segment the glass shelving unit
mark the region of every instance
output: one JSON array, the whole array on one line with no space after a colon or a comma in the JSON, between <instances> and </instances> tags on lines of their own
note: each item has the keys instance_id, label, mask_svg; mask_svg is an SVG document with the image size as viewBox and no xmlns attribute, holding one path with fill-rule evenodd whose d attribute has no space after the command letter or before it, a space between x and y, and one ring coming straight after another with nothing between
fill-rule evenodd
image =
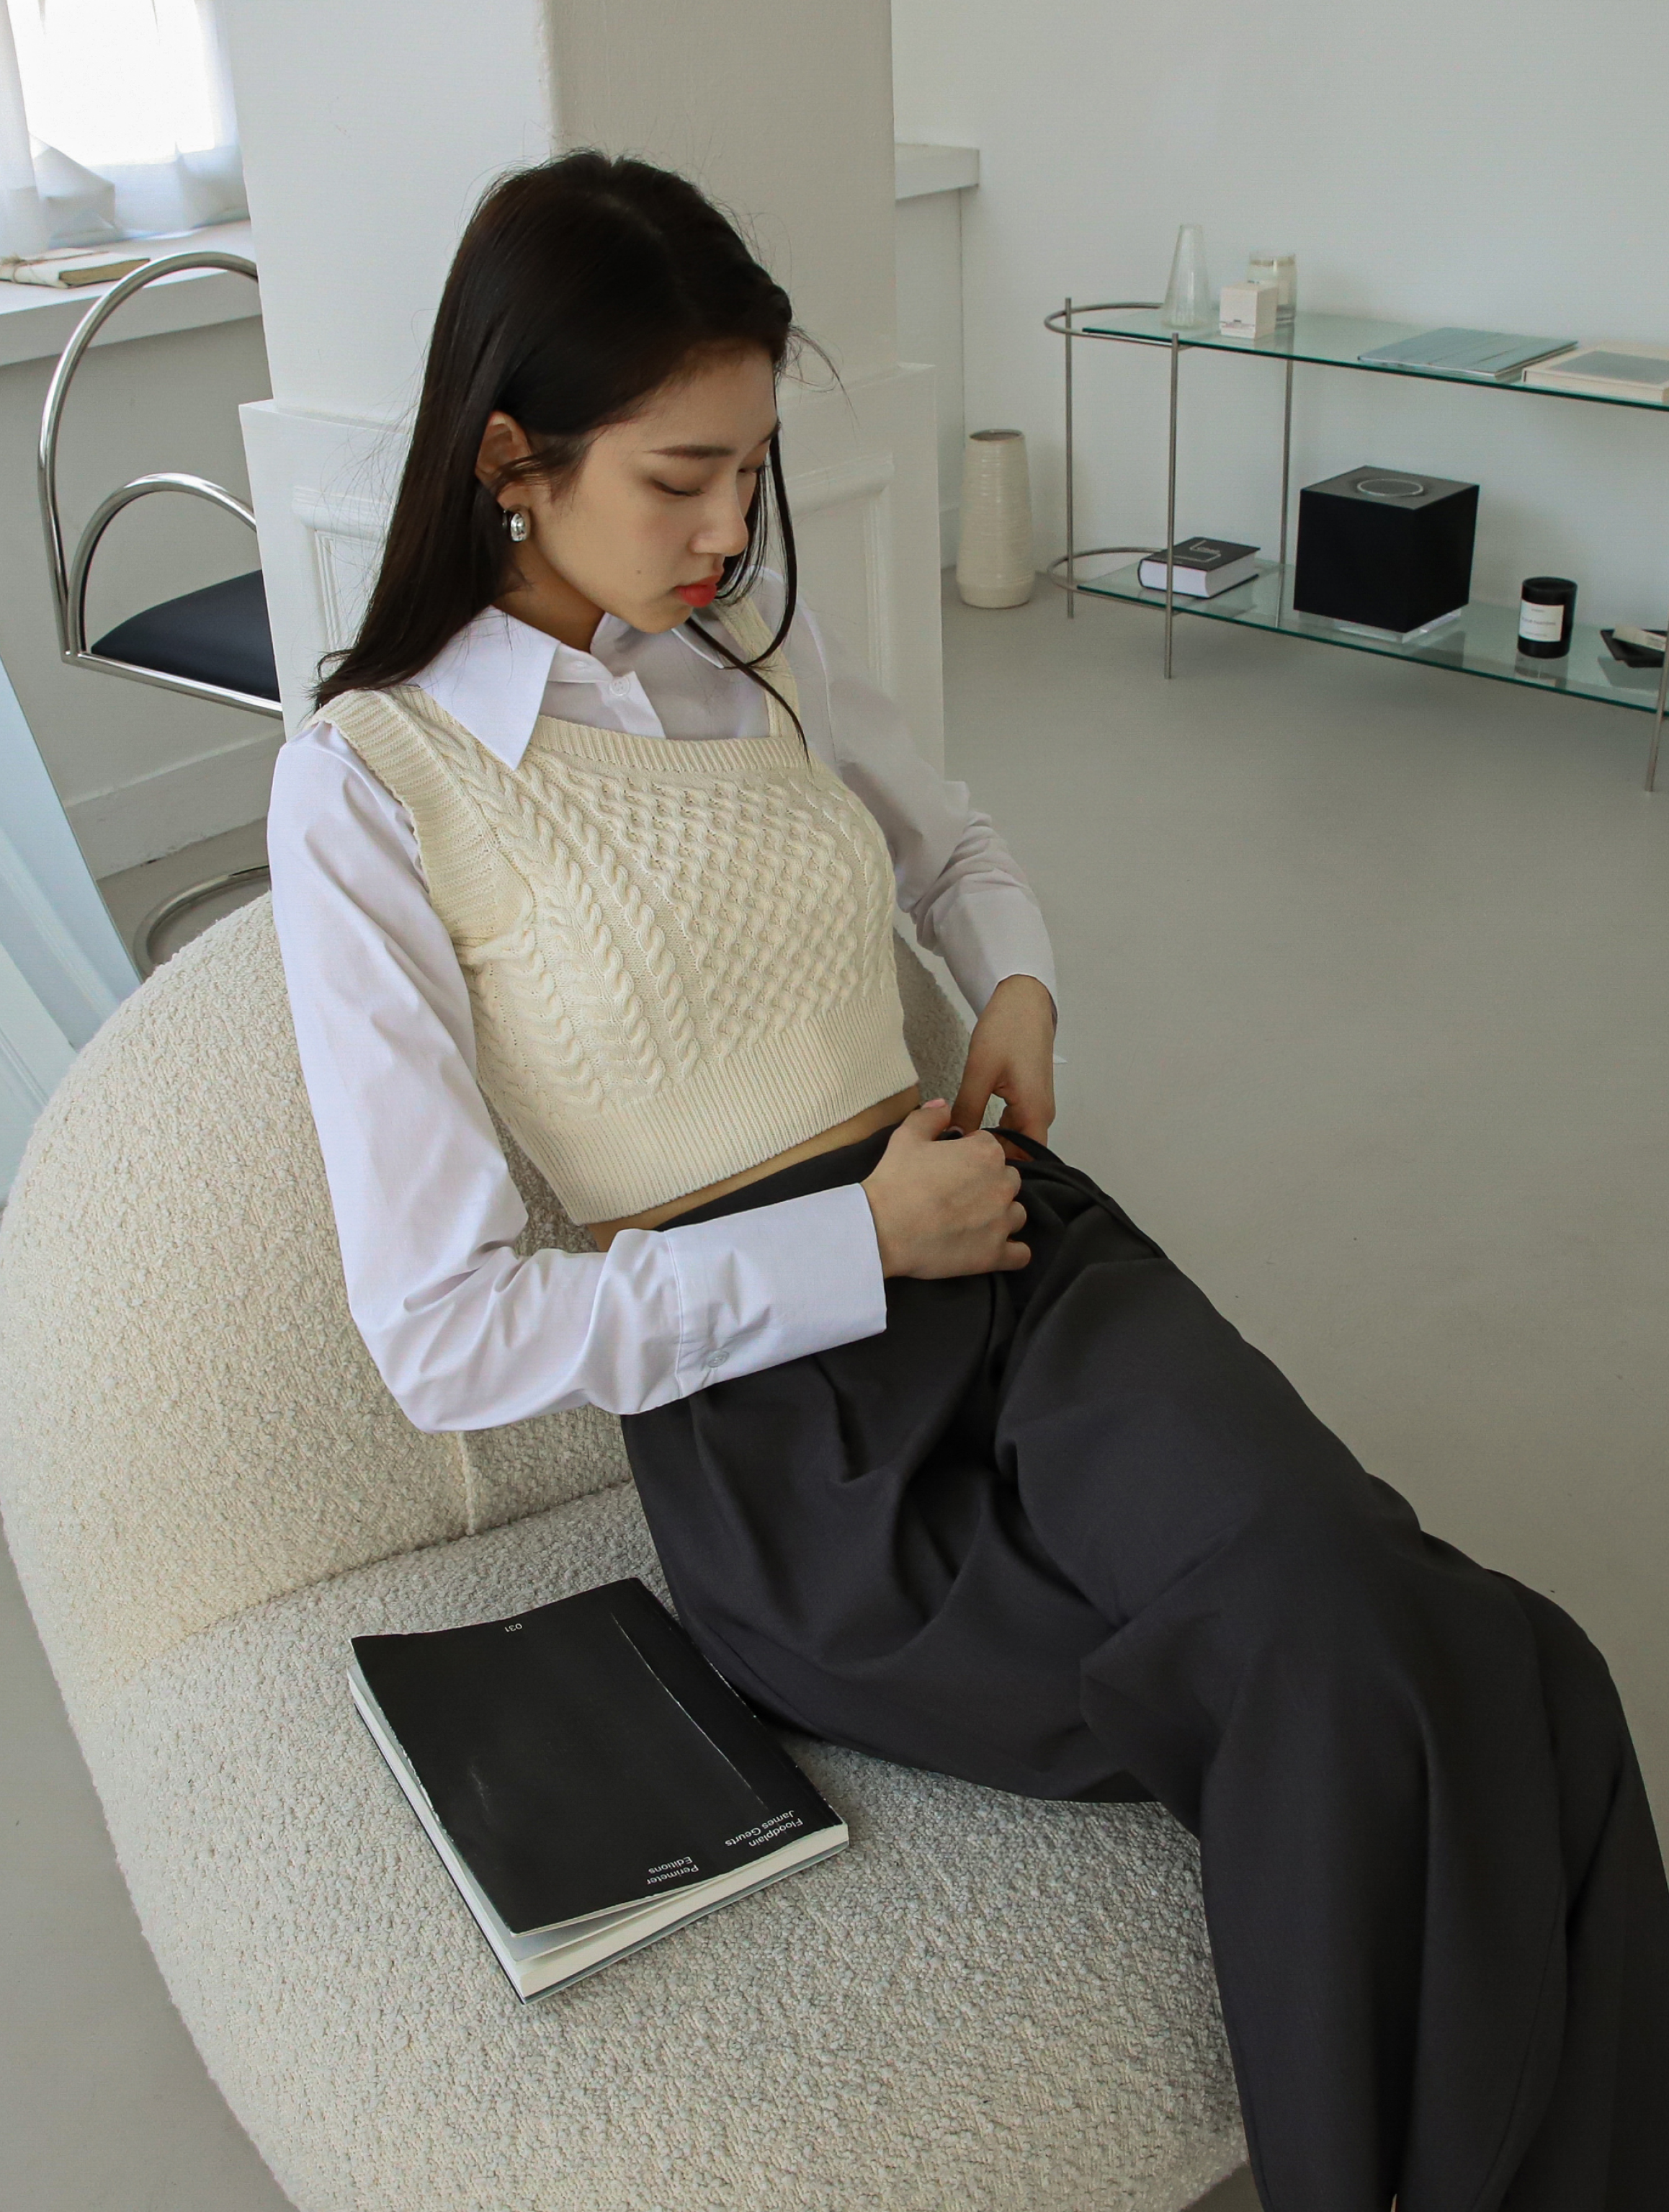
<instances>
[{"instance_id":1,"label":"glass shelving unit","mask_svg":"<svg viewBox=\"0 0 1669 2212\"><path fill-rule=\"evenodd\" d=\"M1529 659L1516 649L1517 609L1473 601L1451 623L1404 641L1364 633L1293 610L1288 560L1294 370L1300 362L1371 375L1417 379L1538 399L1669 413L1660 403L1590 394L1550 392L1517 381L1497 383L1455 374L1363 363L1360 353L1419 335L1430 325L1326 314L1299 314L1292 325L1256 341L1208 331L1178 334L1161 327L1156 302L1111 302L1077 306L1070 299L1045 324L1064 339L1068 550L1051 568L1065 582L1070 617L1080 592L1152 606L1164 615L1164 674L1172 674L1174 618L1179 613L1254 628L1645 711L1653 717L1645 787L1654 789L1669 686L1669 657L1662 669L1631 669L1612 658L1597 627L1576 624L1570 654L1556 661ZM1281 511L1278 558L1242 585L1208 600L1147 590L1138 581L1139 562L1085 574L1083 565L1115 553L1160 556L1174 548L1180 356L1190 349L1253 356L1284 363L1285 392L1281 466ZM1081 339L1163 349L1170 359L1166 542L1164 547L1077 548L1075 538L1073 351Z\"/></svg>"}]
</instances>

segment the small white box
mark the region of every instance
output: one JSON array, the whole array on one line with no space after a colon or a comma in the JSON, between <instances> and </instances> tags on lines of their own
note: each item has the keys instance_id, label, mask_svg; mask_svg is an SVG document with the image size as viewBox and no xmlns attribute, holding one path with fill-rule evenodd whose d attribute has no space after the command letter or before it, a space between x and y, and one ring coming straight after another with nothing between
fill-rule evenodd
<instances>
[{"instance_id":1,"label":"small white box","mask_svg":"<svg viewBox=\"0 0 1669 2212\"><path fill-rule=\"evenodd\" d=\"M1270 279L1247 279L1223 286L1220 301L1220 333L1256 338L1272 334L1276 327L1278 302L1278 283Z\"/></svg>"}]
</instances>

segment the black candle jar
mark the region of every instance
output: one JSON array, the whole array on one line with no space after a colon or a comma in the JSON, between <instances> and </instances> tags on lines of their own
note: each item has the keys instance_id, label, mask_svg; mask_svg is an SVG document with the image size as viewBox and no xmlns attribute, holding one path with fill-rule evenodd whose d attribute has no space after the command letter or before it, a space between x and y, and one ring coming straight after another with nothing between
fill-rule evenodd
<instances>
[{"instance_id":1,"label":"black candle jar","mask_svg":"<svg viewBox=\"0 0 1669 2212\"><path fill-rule=\"evenodd\" d=\"M1518 652L1527 657L1540 659L1563 657L1570 651L1577 587L1572 580L1554 576L1536 576L1526 579L1522 585L1518 634Z\"/></svg>"}]
</instances>

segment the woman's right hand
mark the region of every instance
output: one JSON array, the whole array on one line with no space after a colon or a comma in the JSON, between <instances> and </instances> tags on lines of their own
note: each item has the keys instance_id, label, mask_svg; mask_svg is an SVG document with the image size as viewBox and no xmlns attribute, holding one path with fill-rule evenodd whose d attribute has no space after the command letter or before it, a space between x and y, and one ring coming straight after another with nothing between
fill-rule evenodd
<instances>
[{"instance_id":1,"label":"woman's right hand","mask_svg":"<svg viewBox=\"0 0 1669 2212\"><path fill-rule=\"evenodd\" d=\"M1030 1262L1030 1249L1011 1239L1026 1220L1025 1207L1016 1200L1021 1180L994 1133L980 1130L951 1141L938 1141L950 1122L950 1105L941 1098L921 1104L895 1128L881 1160L862 1185L873 1214L884 1277L901 1275L931 1279L1022 1268Z\"/></svg>"}]
</instances>

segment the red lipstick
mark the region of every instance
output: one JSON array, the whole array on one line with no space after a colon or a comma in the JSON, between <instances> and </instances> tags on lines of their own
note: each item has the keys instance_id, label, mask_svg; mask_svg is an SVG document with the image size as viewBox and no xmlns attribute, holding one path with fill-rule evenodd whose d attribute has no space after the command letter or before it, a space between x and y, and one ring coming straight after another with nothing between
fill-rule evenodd
<instances>
[{"instance_id":1,"label":"red lipstick","mask_svg":"<svg viewBox=\"0 0 1669 2212\"><path fill-rule=\"evenodd\" d=\"M722 571L718 574L697 583L675 587L676 594L693 608L704 607L711 604L716 595L722 576Z\"/></svg>"}]
</instances>

